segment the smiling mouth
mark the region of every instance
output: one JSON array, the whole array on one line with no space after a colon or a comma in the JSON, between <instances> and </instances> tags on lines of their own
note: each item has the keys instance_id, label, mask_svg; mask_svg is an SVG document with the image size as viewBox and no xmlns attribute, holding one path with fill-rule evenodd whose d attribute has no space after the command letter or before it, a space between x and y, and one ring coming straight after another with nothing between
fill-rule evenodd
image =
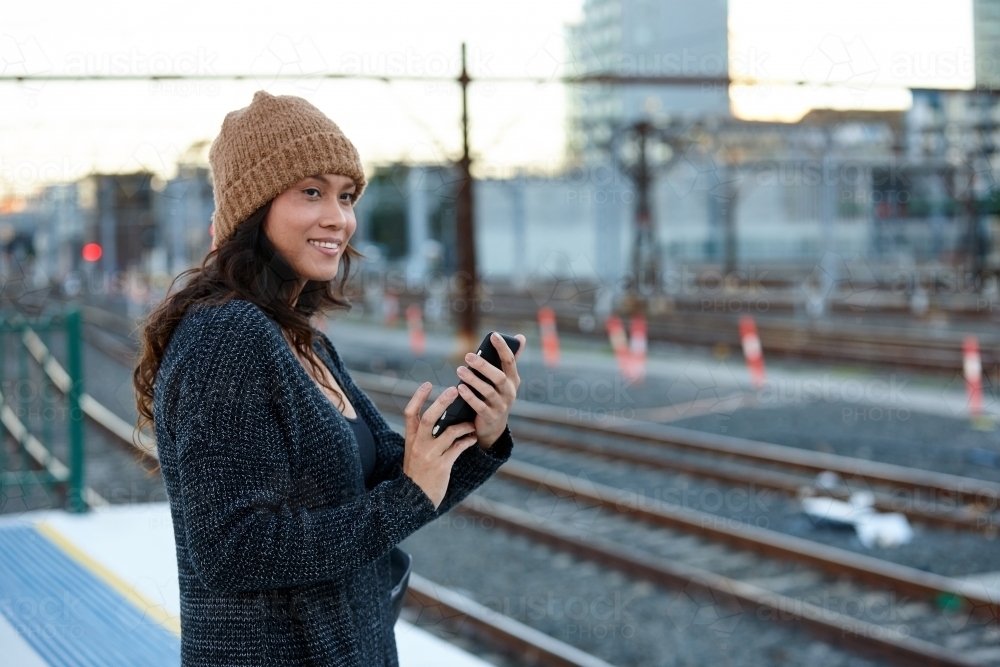
<instances>
[{"instance_id":1,"label":"smiling mouth","mask_svg":"<svg viewBox=\"0 0 1000 667\"><path fill-rule=\"evenodd\" d=\"M339 250L340 246L340 242L329 242L309 240L307 242L314 246L330 250Z\"/></svg>"}]
</instances>

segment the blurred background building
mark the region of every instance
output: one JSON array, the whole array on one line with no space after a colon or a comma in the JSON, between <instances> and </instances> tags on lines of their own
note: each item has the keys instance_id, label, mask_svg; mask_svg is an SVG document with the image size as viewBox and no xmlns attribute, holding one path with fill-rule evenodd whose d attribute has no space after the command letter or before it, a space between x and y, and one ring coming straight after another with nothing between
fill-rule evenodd
<instances>
[{"instance_id":1,"label":"blurred background building","mask_svg":"<svg viewBox=\"0 0 1000 667\"><path fill-rule=\"evenodd\" d=\"M526 172L475 181L475 226L480 271L487 280L524 281L553 254L586 258L596 275L608 278L634 268L639 249L662 270L678 264L726 267L766 262L773 266L812 266L828 252L900 263L965 263L978 270L999 264L995 187L1000 49L1000 10L996 3L975 1L976 90L913 89L911 109L900 112L815 109L795 123L743 121L731 115L727 85L584 84L567 86L567 157L560 173L542 175ZM188 149L170 181L147 173L91 174L75 182L45 187L33 197L0 205L0 240L11 253L33 258L56 282L77 269L174 275L200 262L209 248L208 226L213 205L204 141ZM632 0L586 0L579 24L567 26L566 60L573 75L728 77L728 3ZM456 269L456 185L461 181L453 163L399 164L376 165L368 191L358 205L359 226L354 243L368 255L367 269L401 268L411 279ZM98 244L100 257L83 258L85 244ZM637 233L647 216L648 235Z\"/></svg>"}]
</instances>

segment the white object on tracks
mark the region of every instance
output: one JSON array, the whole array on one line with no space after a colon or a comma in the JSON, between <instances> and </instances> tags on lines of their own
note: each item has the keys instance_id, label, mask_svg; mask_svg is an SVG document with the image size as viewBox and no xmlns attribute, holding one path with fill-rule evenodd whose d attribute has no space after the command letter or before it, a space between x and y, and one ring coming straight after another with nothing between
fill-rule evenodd
<instances>
[{"instance_id":1,"label":"white object on tracks","mask_svg":"<svg viewBox=\"0 0 1000 667\"><path fill-rule=\"evenodd\" d=\"M898 513L878 513L874 511L855 525L855 529L862 544L867 548L875 546L889 548L908 543L912 540L913 531L905 515Z\"/></svg>"},{"instance_id":2,"label":"white object on tracks","mask_svg":"<svg viewBox=\"0 0 1000 667\"><path fill-rule=\"evenodd\" d=\"M880 547L889 548L908 543L912 540L913 531L905 515L898 513L879 513L873 508L874 495L867 491L860 491L852 493L847 502L828 497L808 497L801 500L803 510L808 516L821 522L853 526L860 541L867 548Z\"/></svg>"}]
</instances>

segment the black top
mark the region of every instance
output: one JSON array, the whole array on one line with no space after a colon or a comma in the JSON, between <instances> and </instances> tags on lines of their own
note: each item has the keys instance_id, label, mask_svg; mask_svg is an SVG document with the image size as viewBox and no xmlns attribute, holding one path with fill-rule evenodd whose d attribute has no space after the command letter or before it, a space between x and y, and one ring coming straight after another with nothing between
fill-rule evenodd
<instances>
[{"instance_id":1,"label":"black top","mask_svg":"<svg viewBox=\"0 0 1000 667\"><path fill-rule=\"evenodd\" d=\"M358 445L365 480L368 482L374 469L376 461L376 453L374 440L368 425L358 412L355 418L344 417L351 426L354 432Z\"/></svg>"},{"instance_id":2,"label":"black top","mask_svg":"<svg viewBox=\"0 0 1000 667\"><path fill-rule=\"evenodd\" d=\"M190 307L171 338L157 374L154 398L156 444L171 511L177 554L182 634L180 664L186 667L281 667L307 664L398 667L390 592L393 586L390 551L404 539L454 507L488 479L510 458L514 443L508 430L491 448L469 447L454 461L446 495L437 507L416 483L401 470L406 437L392 429L366 394L355 384L332 342L318 329L316 349L340 383L345 396L370 429L378 452L373 482L381 472L380 482L367 490L354 465L343 464L358 453L348 437L349 422L318 408L322 396L273 320L246 300L232 299L225 304Z\"/></svg>"}]
</instances>

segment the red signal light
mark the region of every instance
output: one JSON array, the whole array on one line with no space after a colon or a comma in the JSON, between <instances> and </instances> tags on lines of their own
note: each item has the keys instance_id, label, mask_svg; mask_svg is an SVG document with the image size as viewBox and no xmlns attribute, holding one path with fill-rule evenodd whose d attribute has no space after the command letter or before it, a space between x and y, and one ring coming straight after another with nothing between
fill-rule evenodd
<instances>
[{"instance_id":1,"label":"red signal light","mask_svg":"<svg viewBox=\"0 0 1000 667\"><path fill-rule=\"evenodd\" d=\"M82 249L82 256L85 261L92 262L98 261L102 255L102 249L100 245L96 243L86 243Z\"/></svg>"}]
</instances>

